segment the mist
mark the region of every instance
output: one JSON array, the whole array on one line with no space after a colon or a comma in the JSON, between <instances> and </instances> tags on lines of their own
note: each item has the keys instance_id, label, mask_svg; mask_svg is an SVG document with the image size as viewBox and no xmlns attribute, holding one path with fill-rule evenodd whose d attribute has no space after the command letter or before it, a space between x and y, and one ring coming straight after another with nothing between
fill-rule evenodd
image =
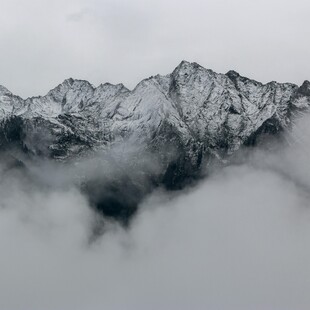
<instances>
[{"instance_id":1,"label":"mist","mask_svg":"<svg viewBox=\"0 0 310 310\"><path fill-rule=\"evenodd\" d=\"M8 172L0 166L0 249L0 309L11 310L20 310L139 309L282 309L310 309L310 219L309 200L310 178L309 156L310 148L310 119L308 115L300 120L285 137L285 142L271 148L256 148L241 151L233 164L213 170L209 176L194 187L171 193L158 188L140 203L138 212L127 229L108 219L104 219L104 233L90 242L93 228L103 218L91 206L87 198L70 176L79 170L64 170L67 177L58 179L58 172L46 165L27 175L18 167ZM40 182L31 180L33 175L40 176ZM109 175L114 174L111 165Z\"/></svg>"}]
</instances>

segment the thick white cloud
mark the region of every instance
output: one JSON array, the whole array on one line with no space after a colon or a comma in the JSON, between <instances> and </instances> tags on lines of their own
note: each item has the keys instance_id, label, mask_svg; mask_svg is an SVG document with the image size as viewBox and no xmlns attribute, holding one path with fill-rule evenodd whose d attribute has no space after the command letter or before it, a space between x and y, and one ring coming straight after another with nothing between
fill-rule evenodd
<instances>
[{"instance_id":1,"label":"thick white cloud","mask_svg":"<svg viewBox=\"0 0 310 310\"><path fill-rule=\"evenodd\" d=\"M90 231L94 216L82 194L72 186L40 189L18 176L2 178L0 185L0 308L7 310L31 310L133 309L216 309L225 310L238 309L307 310L310 306L310 248L310 221L309 198L310 179L309 166L310 136L309 117L306 117L287 138L292 147L280 148L272 152L256 151L238 165L231 166L215 173L197 187L175 195L157 192L142 204L140 214L134 221L130 230L124 231L112 225L102 237L92 244L88 243Z\"/></svg>"},{"instance_id":2,"label":"thick white cloud","mask_svg":"<svg viewBox=\"0 0 310 310\"><path fill-rule=\"evenodd\" d=\"M308 15L310 2L306 0L287 1L275 0L248 1L244 0L195 0L191 1L137 0L27 0L1 0L0 21L0 38L1 42L0 57L1 83L23 97L44 93L67 77L87 79L96 85L102 82L124 82L127 86L132 87L143 78L159 73L169 73L183 59L197 62L206 67L222 72L234 69L245 75L266 82L270 80L289 81L301 84L303 80L309 78L309 63L310 45L307 39L310 26Z\"/></svg>"}]
</instances>

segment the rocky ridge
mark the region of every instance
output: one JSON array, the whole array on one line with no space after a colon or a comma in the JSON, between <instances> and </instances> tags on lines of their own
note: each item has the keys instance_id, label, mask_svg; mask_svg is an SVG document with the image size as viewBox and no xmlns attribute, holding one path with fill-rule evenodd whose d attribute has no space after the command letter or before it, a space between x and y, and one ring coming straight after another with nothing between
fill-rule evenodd
<instances>
[{"instance_id":1,"label":"rocky ridge","mask_svg":"<svg viewBox=\"0 0 310 310\"><path fill-rule=\"evenodd\" d=\"M105 152L113 147L129 141L129 145L136 145L141 149L158 155L161 168L160 176L156 182L164 184L169 188L176 188L189 178L197 174L206 163L212 158L224 160L244 145L255 145L268 136L277 134L290 127L296 116L308 109L310 105L310 81L305 81L300 87L294 84L272 82L265 84L246 78L233 71L223 74L216 73L197 64L183 61L172 73L164 76L156 75L142 81L131 91L121 84L114 85L107 83L95 87L86 81L69 78L42 97L33 97L25 100L13 94L4 87L0 86L0 147L4 150L13 153L17 150L32 158L49 158L63 162L78 160L96 152Z\"/></svg>"}]
</instances>

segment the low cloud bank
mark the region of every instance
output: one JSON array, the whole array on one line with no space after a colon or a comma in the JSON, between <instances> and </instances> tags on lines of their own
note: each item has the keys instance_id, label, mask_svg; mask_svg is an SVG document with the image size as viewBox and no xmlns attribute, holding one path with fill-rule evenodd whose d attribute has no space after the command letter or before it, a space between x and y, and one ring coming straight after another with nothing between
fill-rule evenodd
<instances>
[{"instance_id":1,"label":"low cloud bank","mask_svg":"<svg viewBox=\"0 0 310 310\"><path fill-rule=\"evenodd\" d=\"M193 189L188 189L176 194L157 191L141 204L139 213L134 219L130 229L125 230L113 223L105 223L106 231L101 237L90 243L92 226L101 219L92 211L85 196L70 182L65 186L44 187L27 181L19 170L9 174L2 171L0 186L0 308L8 310L25 310L134 309L280 309L310 309L310 213L309 204L310 174L310 135L309 116L298 123L292 133L287 134L287 141L290 146L282 146L271 152L263 150L254 150L246 156L240 155L239 163L214 172L211 176Z\"/></svg>"}]
</instances>

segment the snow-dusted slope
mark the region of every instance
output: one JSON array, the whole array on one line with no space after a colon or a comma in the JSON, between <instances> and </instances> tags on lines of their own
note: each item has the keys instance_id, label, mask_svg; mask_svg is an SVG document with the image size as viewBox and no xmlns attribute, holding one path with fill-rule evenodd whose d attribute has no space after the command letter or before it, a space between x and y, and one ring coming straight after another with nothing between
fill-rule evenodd
<instances>
[{"instance_id":1,"label":"snow-dusted slope","mask_svg":"<svg viewBox=\"0 0 310 310\"><path fill-rule=\"evenodd\" d=\"M310 83L306 80L301 87L288 83L282 84L274 82L263 84L241 76L233 71L223 74L219 74L193 63L183 61L171 74L164 76L159 75L143 80L131 91L122 85L103 84L96 88L87 81L68 79L49 92L46 96L29 98L25 100L15 96L4 87L0 87L0 118L2 129L1 139L2 147L6 147L15 141L28 153L63 160L80 156L98 149L106 149L119 142L130 139L130 142L160 153L174 149L174 160L193 170L199 169L201 162L211 156L224 157L238 150L241 145L255 142L257 137L265 133L275 133L289 126L293 116L310 107ZM163 161L170 160L163 156Z\"/></svg>"}]
</instances>

